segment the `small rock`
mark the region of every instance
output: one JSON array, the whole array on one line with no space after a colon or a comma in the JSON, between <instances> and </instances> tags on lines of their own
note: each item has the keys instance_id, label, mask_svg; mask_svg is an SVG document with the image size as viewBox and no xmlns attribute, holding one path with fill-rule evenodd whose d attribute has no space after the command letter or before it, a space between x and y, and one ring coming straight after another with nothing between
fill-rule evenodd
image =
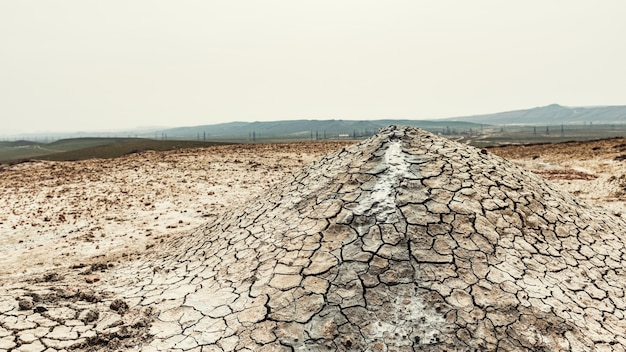
<instances>
[{"instance_id":1,"label":"small rock","mask_svg":"<svg viewBox=\"0 0 626 352\"><path fill-rule=\"evenodd\" d=\"M78 290L76 288L72 287L68 287L68 288L57 290L56 294L60 297L65 299L69 299L74 297L78 294Z\"/></svg>"},{"instance_id":2,"label":"small rock","mask_svg":"<svg viewBox=\"0 0 626 352\"><path fill-rule=\"evenodd\" d=\"M48 309L46 307L42 306L38 306L34 308L34 312L38 313L42 313L48 311Z\"/></svg>"},{"instance_id":3,"label":"small rock","mask_svg":"<svg viewBox=\"0 0 626 352\"><path fill-rule=\"evenodd\" d=\"M148 318L144 317L141 317L133 322L131 326L133 328L141 328L148 327L150 326L150 322Z\"/></svg>"},{"instance_id":4,"label":"small rock","mask_svg":"<svg viewBox=\"0 0 626 352\"><path fill-rule=\"evenodd\" d=\"M98 294L92 290L88 289L80 291L79 295L79 299L83 301L92 302L98 302L102 300L102 298L100 294Z\"/></svg>"},{"instance_id":5,"label":"small rock","mask_svg":"<svg viewBox=\"0 0 626 352\"><path fill-rule=\"evenodd\" d=\"M41 295L35 292L27 294L31 297L32 297L33 302L42 302L43 299Z\"/></svg>"},{"instance_id":6,"label":"small rock","mask_svg":"<svg viewBox=\"0 0 626 352\"><path fill-rule=\"evenodd\" d=\"M48 282L53 282L62 280L62 276L55 272L48 272L50 273L46 273L43 278L43 281Z\"/></svg>"},{"instance_id":7,"label":"small rock","mask_svg":"<svg viewBox=\"0 0 626 352\"><path fill-rule=\"evenodd\" d=\"M94 283L100 280L100 276L95 274L92 274L85 276L85 281L88 283Z\"/></svg>"},{"instance_id":8,"label":"small rock","mask_svg":"<svg viewBox=\"0 0 626 352\"><path fill-rule=\"evenodd\" d=\"M28 310L33 309L34 305L32 299L30 298L21 298L18 303L19 309L20 310Z\"/></svg>"},{"instance_id":9,"label":"small rock","mask_svg":"<svg viewBox=\"0 0 626 352\"><path fill-rule=\"evenodd\" d=\"M93 273L95 271L99 271L103 272L109 268L109 266L113 266L105 262L102 262L98 263L93 263L90 268L90 269Z\"/></svg>"},{"instance_id":10,"label":"small rock","mask_svg":"<svg viewBox=\"0 0 626 352\"><path fill-rule=\"evenodd\" d=\"M124 339L128 338L132 336L132 329L129 327L125 325L122 325L117 333L117 336L123 339Z\"/></svg>"},{"instance_id":11,"label":"small rock","mask_svg":"<svg viewBox=\"0 0 626 352\"><path fill-rule=\"evenodd\" d=\"M121 314L125 313L128 309L129 307L127 303L123 300L121 299L115 299L110 305L110 309L115 311Z\"/></svg>"},{"instance_id":12,"label":"small rock","mask_svg":"<svg viewBox=\"0 0 626 352\"><path fill-rule=\"evenodd\" d=\"M99 312L95 310L90 309L85 311L81 314L80 320L84 322L85 323L89 323L94 321L98 319L99 317Z\"/></svg>"}]
</instances>

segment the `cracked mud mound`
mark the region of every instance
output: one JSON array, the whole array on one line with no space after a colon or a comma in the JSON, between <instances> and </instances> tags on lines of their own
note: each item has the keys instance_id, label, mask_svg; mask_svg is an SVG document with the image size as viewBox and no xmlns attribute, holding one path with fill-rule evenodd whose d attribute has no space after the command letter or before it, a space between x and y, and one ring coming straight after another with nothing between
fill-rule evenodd
<instances>
[{"instance_id":1,"label":"cracked mud mound","mask_svg":"<svg viewBox=\"0 0 626 352\"><path fill-rule=\"evenodd\" d=\"M6 287L0 296L0 349L44 350L253 351L387 350L452 351L481 350L548 351L623 351L626 344L624 255L623 234L624 222L580 203L567 194L553 190L543 179L493 155L411 128L388 127L373 138L328 156L270 190L268 194L182 238L161 245L157 253L102 273L107 290L92 293L80 286L51 282Z\"/></svg>"}]
</instances>

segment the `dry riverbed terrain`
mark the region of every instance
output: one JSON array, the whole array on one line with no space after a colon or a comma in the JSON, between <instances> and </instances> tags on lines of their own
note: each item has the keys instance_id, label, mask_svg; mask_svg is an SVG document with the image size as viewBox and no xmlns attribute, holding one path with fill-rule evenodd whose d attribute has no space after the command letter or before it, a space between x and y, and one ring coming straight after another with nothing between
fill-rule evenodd
<instances>
[{"instance_id":1,"label":"dry riverbed terrain","mask_svg":"<svg viewBox=\"0 0 626 352\"><path fill-rule=\"evenodd\" d=\"M151 249L155 244L186 233L235 206L249 202L289 174L318 158L347 144L343 142L331 143L300 143L235 145L161 152L144 152L107 160L97 159L69 162L34 161L8 166L0 166L0 283L38 274L95 266L113 266L116 262Z\"/></svg>"},{"instance_id":2,"label":"dry riverbed terrain","mask_svg":"<svg viewBox=\"0 0 626 352\"><path fill-rule=\"evenodd\" d=\"M554 144L543 144L522 146L518 145L486 149L491 152L507 159L524 168L542 176L557 188L565 190L589 204L602 207L614 215L626 218L626 138L614 138L585 142L569 142Z\"/></svg>"},{"instance_id":3,"label":"dry riverbed terrain","mask_svg":"<svg viewBox=\"0 0 626 352\"><path fill-rule=\"evenodd\" d=\"M36 278L53 281L56 275L71 270L82 270L86 282L98 280L97 269L114 267L121 261L152 250L155 244L183 235L219 215L245 203L253 202L273 185L310 162L341 148L350 142L310 142L221 146L165 152L142 152L111 160L96 159L72 162L35 161L0 167L0 283ZM563 189L592 205L605 208L615 216L626 217L626 139L609 139L600 141L564 143L553 145L511 146L485 149L487 153L497 154L543 177L555 187Z\"/></svg>"}]
</instances>

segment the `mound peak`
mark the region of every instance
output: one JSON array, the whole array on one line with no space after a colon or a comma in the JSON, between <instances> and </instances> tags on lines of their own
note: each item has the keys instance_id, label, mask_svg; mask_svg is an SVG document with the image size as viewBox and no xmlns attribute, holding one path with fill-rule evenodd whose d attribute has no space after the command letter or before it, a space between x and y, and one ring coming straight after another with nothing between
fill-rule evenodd
<instances>
[{"instance_id":1,"label":"mound peak","mask_svg":"<svg viewBox=\"0 0 626 352\"><path fill-rule=\"evenodd\" d=\"M20 340L19 322L37 321L37 326L53 326L34 341L50 348L111 349L126 345L128 349L198 351L261 350L265 351L380 350L619 350L626 343L623 223L574 200L570 195L553 190L545 181L494 155L412 128L390 126L368 140L323 158L239 211L226 215L176 242L166 244L160 257L139 259L128 267L118 268L109 280L111 293L89 302L83 289L74 290L73 299L42 300L40 311L6 300L0 303L1 334ZM62 292L47 283L29 291L20 287L20 296L44 297L35 290ZM62 338L54 332L68 330ZM87 310L99 314L87 316Z\"/></svg>"}]
</instances>

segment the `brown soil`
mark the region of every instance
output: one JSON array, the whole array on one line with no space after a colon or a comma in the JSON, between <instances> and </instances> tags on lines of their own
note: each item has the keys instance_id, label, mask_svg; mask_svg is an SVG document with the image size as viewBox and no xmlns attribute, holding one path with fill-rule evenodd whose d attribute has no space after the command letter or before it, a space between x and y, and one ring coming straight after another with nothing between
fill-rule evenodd
<instances>
[{"instance_id":1,"label":"brown soil","mask_svg":"<svg viewBox=\"0 0 626 352\"><path fill-rule=\"evenodd\" d=\"M551 181L555 186L570 192L577 197L591 204L603 207L608 211L618 216L626 215L626 138L614 138L609 139L585 142L569 142L554 144L544 144L521 146L507 146L486 149L490 152L503 157Z\"/></svg>"}]
</instances>

